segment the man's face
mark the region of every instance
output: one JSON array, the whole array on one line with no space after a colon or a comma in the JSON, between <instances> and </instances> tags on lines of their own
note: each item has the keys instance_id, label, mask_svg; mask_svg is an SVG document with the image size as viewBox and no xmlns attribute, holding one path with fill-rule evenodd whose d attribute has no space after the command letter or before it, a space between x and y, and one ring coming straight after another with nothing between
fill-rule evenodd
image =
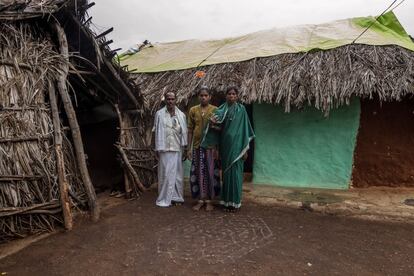
<instances>
[{"instance_id":1,"label":"man's face","mask_svg":"<svg viewBox=\"0 0 414 276\"><path fill-rule=\"evenodd\" d=\"M207 91L203 90L199 93L199 100L202 105L207 105L209 102L211 98L210 94Z\"/></svg>"},{"instance_id":2,"label":"man's face","mask_svg":"<svg viewBox=\"0 0 414 276\"><path fill-rule=\"evenodd\" d=\"M238 96L236 92L237 91L231 90L226 94L226 99L228 103L234 103L238 100Z\"/></svg>"},{"instance_id":3,"label":"man's face","mask_svg":"<svg viewBox=\"0 0 414 276\"><path fill-rule=\"evenodd\" d=\"M176 102L176 99L174 94L172 93L167 93L165 97L167 107L171 108L175 106Z\"/></svg>"}]
</instances>

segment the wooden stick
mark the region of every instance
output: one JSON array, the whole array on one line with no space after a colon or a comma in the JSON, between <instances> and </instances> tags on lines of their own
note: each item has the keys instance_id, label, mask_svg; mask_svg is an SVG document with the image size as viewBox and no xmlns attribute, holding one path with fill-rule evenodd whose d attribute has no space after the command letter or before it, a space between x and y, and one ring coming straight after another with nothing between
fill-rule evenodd
<instances>
[{"instance_id":1,"label":"wooden stick","mask_svg":"<svg viewBox=\"0 0 414 276\"><path fill-rule=\"evenodd\" d=\"M110 28L100 34L95 37L95 39L98 39L108 34L114 30L113 26L112 28L111 26Z\"/></svg>"},{"instance_id":2,"label":"wooden stick","mask_svg":"<svg viewBox=\"0 0 414 276\"><path fill-rule=\"evenodd\" d=\"M6 112L17 111L19 112L28 110L29 111L45 111L47 112L51 109L47 107L33 106L24 106L22 107L0 107L0 112Z\"/></svg>"},{"instance_id":3,"label":"wooden stick","mask_svg":"<svg viewBox=\"0 0 414 276\"><path fill-rule=\"evenodd\" d=\"M124 163L133 177L140 191L144 192L146 189L142 183L140 182L139 177L130 163L124 151L120 145L115 145L115 146L119 151L123 160Z\"/></svg>"},{"instance_id":4,"label":"wooden stick","mask_svg":"<svg viewBox=\"0 0 414 276\"><path fill-rule=\"evenodd\" d=\"M67 179L65 173L65 169L64 158L62 150L62 137L61 128L55 89L54 85L51 83L49 83L49 99L51 107L52 115L52 119L54 130L56 162L56 169L58 176L59 189L64 221L64 225L66 230L71 230L73 227L73 221L70 204L68 192L68 184Z\"/></svg>"},{"instance_id":5,"label":"wooden stick","mask_svg":"<svg viewBox=\"0 0 414 276\"><path fill-rule=\"evenodd\" d=\"M119 109L118 104L115 104L114 107L116 111L118 117L119 123L120 133L119 140L120 138L120 143L121 145L125 145L126 144L126 140L124 128L124 123L122 119L122 116ZM124 168L124 182L125 190L128 198L130 195L132 190L129 182L129 178L127 173Z\"/></svg>"},{"instance_id":6,"label":"wooden stick","mask_svg":"<svg viewBox=\"0 0 414 276\"><path fill-rule=\"evenodd\" d=\"M121 78L118 73L110 62L105 58L103 59L105 64L114 76L117 79L121 86L129 97L133 102L136 108L138 109L139 105L139 104L136 98L129 88Z\"/></svg>"},{"instance_id":7,"label":"wooden stick","mask_svg":"<svg viewBox=\"0 0 414 276\"><path fill-rule=\"evenodd\" d=\"M18 142L23 142L35 140L43 140L51 138L53 136L50 134L46 134L44 135L35 136L23 137L18 137L6 138L2 138L0 139L0 143Z\"/></svg>"},{"instance_id":8,"label":"wooden stick","mask_svg":"<svg viewBox=\"0 0 414 276\"><path fill-rule=\"evenodd\" d=\"M88 18L83 24L84 26L88 24L92 19L93 17L92 16Z\"/></svg>"},{"instance_id":9,"label":"wooden stick","mask_svg":"<svg viewBox=\"0 0 414 276\"><path fill-rule=\"evenodd\" d=\"M31 180L37 180L42 178L46 176L38 175L1 175L0 178L0 182L21 181L24 180L30 181Z\"/></svg>"},{"instance_id":10,"label":"wooden stick","mask_svg":"<svg viewBox=\"0 0 414 276\"><path fill-rule=\"evenodd\" d=\"M119 127L116 129L127 130L139 129L139 127L127 127L119 128Z\"/></svg>"},{"instance_id":11,"label":"wooden stick","mask_svg":"<svg viewBox=\"0 0 414 276\"><path fill-rule=\"evenodd\" d=\"M98 48L100 47L96 47L95 52L96 50L96 55L99 56L97 63L98 71L102 71L100 69L100 61L99 63L100 57L116 79L121 86L124 91L132 101L137 109L139 106L139 104L137 99L134 95L129 88L121 78L111 62L106 59L108 58L102 58L102 54L100 49ZM84 34L84 35L88 37L92 37L90 33L86 31L86 29L82 27L82 25L78 19L74 16L72 16L73 21L78 25L79 25L81 30Z\"/></svg>"},{"instance_id":12,"label":"wooden stick","mask_svg":"<svg viewBox=\"0 0 414 276\"><path fill-rule=\"evenodd\" d=\"M58 84L58 88L71 130L74 146L76 156L82 180L85 187L86 194L88 195L88 203L93 221L97 221L99 218L99 209L94 188L92 184L86 163L83 145L79 125L77 121L76 114L66 86L66 81L69 69L68 63L69 63L68 45L65 33L62 27L56 22L54 26L57 32L61 54L66 58L67 63L63 67L59 75Z\"/></svg>"},{"instance_id":13,"label":"wooden stick","mask_svg":"<svg viewBox=\"0 0 414 276\"><path fill-rule=\"evenodd\" d=\"M0 209L0 217L10 216L13 215L20 214L35 210L46 210L56 208L60 208L59 203L55 202L46 202L48 203L35 204L31 206L27 207L7 207Z\"/></svg>"},{"instance_id":14,"label":"wooden stick","mask_svg":"<svg viewBox=\"0 0 414 276\"><path fill-rule=\"evenodd\" d=\"M154 172L154 168L152 168L145 166L134 163L131 165L134 167L138 167L142 169L148 170Z\"/></svg>"},{"instance_id":15,"label":"wooden stick","mask_svg":"<svg viewBox=\"0 0 414 276\"><path fill-rule=\"evenodd\" d=\"M130 161L131 163L142 162L154 161L156 159L154 158L149 158L145 159L133 159Z\"/></svg>"},{"instance_id":16,"label":"wooden stick","mask_svg":"<svg viewBox=\"0 0 414 276\"><path fill-rule=\"evenodd\" d=\"M103 47L108 45L114 42L113 41L112 39L107 41L106 41L101 44L101 47Z\"/></svg>"},{"instance_id":17,"label":"wooden stick","mask_svg":"<svg viewBox=\"0 0 414 276\"><path fill-rule=\"evenodd\" d=\"M30 70L32 70L32 67L31 69L30 65L22 63L17 63L17 64L15 63L2 60L0 60L0 65L5 65L13 67L17 66L23 69Z\"/></svg>"},{"instance_id":18,"label":"wooden stick","mask_svg":"<svg viewBox=\"0 0 414 276\"><path fill-rule=\"evenodd\" d=\"M153 151L152 149L148 148L141 148L125 147L121 147L125 150L136 151Z\"/></svg>"}]
</instances>

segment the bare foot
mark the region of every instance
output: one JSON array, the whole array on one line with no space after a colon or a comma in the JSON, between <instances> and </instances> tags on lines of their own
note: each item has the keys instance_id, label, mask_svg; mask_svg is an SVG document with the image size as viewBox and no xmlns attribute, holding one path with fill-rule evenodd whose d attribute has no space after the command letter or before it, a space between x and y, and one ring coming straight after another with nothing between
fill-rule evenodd
<instances>
[{"instance_id":1,"label":"bare foot","mask_svg":"<svg viewBox=\"0 0 414 276\"><path fill-rule=\"evenodd\" d=\"M207 201L206 204L206 211L208 211L209 212L214 210L214 207L212 203L210 202L212 201Z\"/></svg>"},{"instance_id":2,"label":"bare foot","mask_svg":"<svg viewBox=\"0 0 414 276\"><path fill-rule=\"evenodd\" d=\"M200 200L196 205L194 205L192 209L195 211L199 211L204 205L204 202Z\"/></svg>"}]
</instances>

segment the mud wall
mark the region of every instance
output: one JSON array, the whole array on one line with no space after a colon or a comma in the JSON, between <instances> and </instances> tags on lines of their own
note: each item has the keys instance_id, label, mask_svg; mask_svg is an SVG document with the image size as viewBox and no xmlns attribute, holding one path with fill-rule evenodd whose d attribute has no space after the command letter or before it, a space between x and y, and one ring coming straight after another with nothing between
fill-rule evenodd
<instances>
[{"instance_id":1,"label":"mud wall","mask_svg":"<svg viewBox=\"0 0 414 276\"><path fill-rule=\"evenodd\" d=\"M406 99L401 102L384 103L381 105L378 100L361 100L361 114L360 125L354 159L354 167L352 181L354 187L385 186L395 187L398 186L407 186L414 187L414 100L410 100Z\"/></svg>"}]
</instances>

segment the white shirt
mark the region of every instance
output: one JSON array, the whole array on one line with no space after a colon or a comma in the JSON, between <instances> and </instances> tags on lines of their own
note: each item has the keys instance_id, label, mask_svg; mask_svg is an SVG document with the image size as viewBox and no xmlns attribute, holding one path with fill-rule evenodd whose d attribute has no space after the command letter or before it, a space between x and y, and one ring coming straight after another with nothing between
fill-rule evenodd
<instances>
[{"instance_id":1,"label":"white shirt","mask_svg":"<svg viewBox=\"0 0 414 276\"><path fill-rule=\"evenodd\" d=\"M179 122L177 115L171 116L169 112L165 112L164 124L165 130L165 151L181 151L181 143L182 129Z\"/></svg>"},{"instance_id":2,"label":"white shirt","mask_svg":"<svg viewBox=\"0 0 414 276\"><path fill-rule=\"evenodd\" d=\"M173 123L171 116L168 112L166 106L157 111L155 115L153 131L155 135L155 151L167 151L166 142L166 126L167 124L171 126L170 129L171 130ZM176 124L173 134L173 138L175 134L175 138L179 138L180 146L183 147L187 145L187 134L188 132L186 122L186 117L184 113L180 111L176 106L175 109L175 113L178 123L180 129L178 129ZM175 146L173 148L175 151L180 150ZM170 123L164 123L167 119ZM171 136L171 132L168 136L169 137Z\"/></svg>"}]
</instances>

